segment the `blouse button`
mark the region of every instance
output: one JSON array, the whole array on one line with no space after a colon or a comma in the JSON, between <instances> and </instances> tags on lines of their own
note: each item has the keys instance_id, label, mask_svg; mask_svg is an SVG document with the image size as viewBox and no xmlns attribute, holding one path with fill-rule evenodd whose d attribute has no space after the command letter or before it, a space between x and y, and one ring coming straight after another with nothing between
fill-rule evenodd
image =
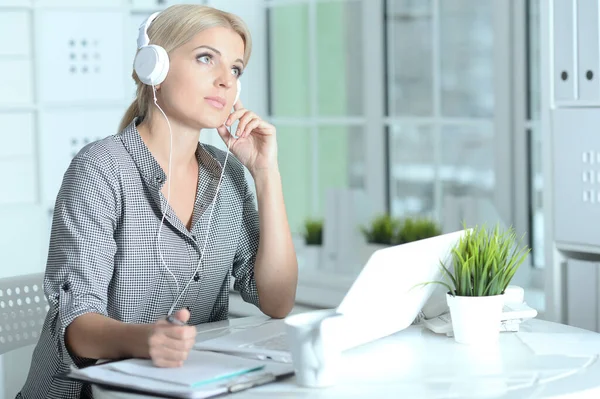
<instances>
[{"instance_id":1,"label":"blouse button","mask_svg":"<svg viewBox=\"0 0 600 399\"><path fill-rule=\"evenodd\" d=\"M195 282L199 281L199 275L197 272L194 276L194 281L197 281Z\"/></svg>"},{"instance_id":2,"label":"blouse button","mask_svg":"<svg viewBox=\"0 0 600 399\"><path fill-rule=\"evenodd\" d=\"M164 181L163 177L161 176L156 176L155 179L156 182L162 184Z\"/></svg>"},{"instance_id":3,"label":"blouse button","mask_svg":"<svg viewBox=\"0 0 600 399\"><path fill-rule=\"evenodd\" d=\"M70 288L70 283L68 282L64 282L62 286L63 291L67 292Z\"/></svg>"}]
</instances>

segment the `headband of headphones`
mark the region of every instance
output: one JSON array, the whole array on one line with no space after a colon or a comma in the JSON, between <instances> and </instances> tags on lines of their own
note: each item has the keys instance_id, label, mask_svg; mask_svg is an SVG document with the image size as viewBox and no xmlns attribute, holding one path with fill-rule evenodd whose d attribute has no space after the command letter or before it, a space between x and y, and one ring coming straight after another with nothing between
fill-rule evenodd
<instances>
[{"instance_id":1,"label":"headband of headphones","mask_svg":"<svg viewBox=\"0 0 600 399\"><path fill-rule=\"evenodd\" d=\"M157 17L160 12L156 12L151 15L140 25L139 30L137 42L138 49L148 45L150 41L148 34L148 28L152 21Z\"/></svg>"}]
</instances>

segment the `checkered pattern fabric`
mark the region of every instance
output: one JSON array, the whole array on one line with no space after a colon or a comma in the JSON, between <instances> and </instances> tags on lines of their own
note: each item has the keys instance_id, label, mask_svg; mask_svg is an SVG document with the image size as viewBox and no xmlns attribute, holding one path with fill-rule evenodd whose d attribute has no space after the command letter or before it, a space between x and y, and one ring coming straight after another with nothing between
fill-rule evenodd
<instances>
[{"instance_id":1,"label":"checkered pattern fabric","mask_svg":"<svg viewBox=\"0 0 600 399\"><path fill-rule=\"evenodd\" d=\"M226 153L213 147L199 144L196 153L200 166L198 187L191 228L187 229L168 204L160 189L166 182L166 175L145 145L138 132L135 119L124 131L88 145L74 158L65 174L55 205L44 288L50 306L40 338L34 352L27 381L17 398L32 399L49 399L88 398L92 396L90 386L54 378L55 374L67 371L71 365L80 367L91 364L96 360L77 358L65 349L64 330L76 317L89 312L98 313L126 323L152 323L165 316L179 294L172 272L181 290L191 278L191 284L174 309L189 308L191 313L190 325L227 319L230 278L234 276L234 287L245 301L258 305L258 295L254 275L254 263L259 241L259 221L253 195L245 178L243 165L230 154L209 229L207 223ZM166 215L160 238L161 251L170 273L160 259L157 242L157 234L163 211ZM195 274L206 234L209 238L199 272Z\"/></svg>"}]
</instances>

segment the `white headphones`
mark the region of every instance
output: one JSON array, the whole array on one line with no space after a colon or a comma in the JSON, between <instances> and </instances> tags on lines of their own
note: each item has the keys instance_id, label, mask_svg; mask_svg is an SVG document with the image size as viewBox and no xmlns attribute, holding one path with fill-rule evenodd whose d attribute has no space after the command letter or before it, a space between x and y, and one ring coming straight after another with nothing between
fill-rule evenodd
<instances>
[{"instance_id":1,"label":"white headphones","mask_svg":"<svg viewBox=\"0 0 600 399\"><path fill-rule=\"evenodd\" d=\"M150 40L148 36L148 28L152 21L158 16L159 12L155 12L145 21L140 25L138 37L137 41L138 51L135 57L134 64L134 69L138 77L143 84L154 86L160 84L164 81L168 73L169 67L169 57L165 49L158 45L150 44ZM241 82L237 78L237 90L235 99L233 104L235 105L238 101L241 89Z\"/></svg>"}]
</instances>

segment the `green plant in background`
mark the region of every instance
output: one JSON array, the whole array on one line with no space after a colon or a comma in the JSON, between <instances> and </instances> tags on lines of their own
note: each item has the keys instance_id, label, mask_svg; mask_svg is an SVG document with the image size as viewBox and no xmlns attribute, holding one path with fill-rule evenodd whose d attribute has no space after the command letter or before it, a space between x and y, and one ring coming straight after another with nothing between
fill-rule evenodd
<instances>
[{"instance_id":1,"label":"green plant in background","mask_svg":"<svg viewBox=\"0 0 600 399\"><path fill-rule=\"evenodd\" d=\"M514 227L502 232L498 225L492 230L488 230L484 227L476 227L467 231L452 250L451 255L451 265L441 265L444 274L449 278L450 282L437 282L447 287L453 296L491 296L503 294L518 269L524 261L531 250L518 239ZM449 270L453 267L453 273Z\"/></svg>"},{"instance_id":2,"label":"green plant in background","mask_svg":"<svg viewBox=\"0 0 600 399\"><path fill-rule=\"evenodd\" d=\"M399 221L388 214L382 214L375 217L372 221L369 226L362 226L361 230L367 242L373 244L394 245L396 237L400 225Z\"/></svg>"},{"instance_id":3,"label":"green plant in background","mask_svg":"<svg viewBox=\"0 0 600 399\"><path fill-rule=\"evenodd\" d=\"M413 218L406 218L399 229L395 240L397 244L402 244L437 236L441 234L441 229L435 221L433 220L422 217L417 217Z\"/></svg>"},{"instance_id":4,"label":"green plant in background","mask_svg":"<svg viewBox=\"0 0 600 399\"><path fill-rule=\"evenodd\" d=\"M323 220L319 219L311 219L309 218L305 220L304 225L303 235L305 240L306 245L322 245L323 225Z\"/></svg>"}]
</instances>

